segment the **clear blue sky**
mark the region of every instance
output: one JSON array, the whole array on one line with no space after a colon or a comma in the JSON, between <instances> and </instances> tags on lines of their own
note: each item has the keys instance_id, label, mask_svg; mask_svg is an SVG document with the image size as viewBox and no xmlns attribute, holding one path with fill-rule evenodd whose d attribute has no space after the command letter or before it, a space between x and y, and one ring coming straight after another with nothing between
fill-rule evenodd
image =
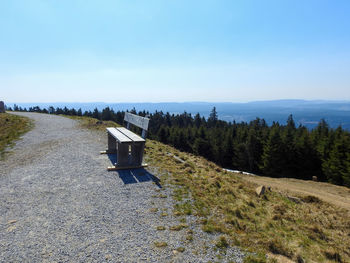
<instances>
[{"instance_id":1,"label":"clear blue sky","mask_svg":"<svg viewBox=\"0 0 350 263\"><path fill-rule=\"evenodd\" d=\"M0 4L0 100L15 102L90 102L94 101L117 102L202 101L241 101L283 99L341 99L350 100L350 0L256 0L228 1L212 0L189 1L175 0L120 1L60 0L2 0Z\"/></svg>"}]
</instances>

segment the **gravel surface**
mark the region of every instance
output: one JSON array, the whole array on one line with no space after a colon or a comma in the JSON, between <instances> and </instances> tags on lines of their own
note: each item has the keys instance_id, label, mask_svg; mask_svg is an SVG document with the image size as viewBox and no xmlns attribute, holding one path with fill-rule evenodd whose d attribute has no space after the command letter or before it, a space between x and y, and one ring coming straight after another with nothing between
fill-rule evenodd
<instances>
[{"instance_id":1,"label":"gravel surface","mask_svg":"<svg viewBox=\"0 0 350 263\"><path fill-rule=\"evenodd\" d=\"M197 222L198 218L191 216L182 219L190 227L177 231L170 231L169 227L180 224L181 218L172 216L174 202L171 197L172 188L168 186L160 186L155 183L160 176L155 168L109 172L105 169L111 163L107 155L100 155L98 151L106 149L106 134L80 129L76 121L62 117L33 113L15 113L32 118L35 123L35 128L23 136L4 161L0 161L0 262L176 262L242 262L243 253L235 247L230 247L224 251L216 250L214 243L218 236L202 232ZM185 241L190 229L193 233L193 242ZM167 242L167 247L157 248L154 242ZM157 230L157 226L164 226L165 230ZM177 252L177 248L184 248L184 252Z\"/></svg>"}]
</instances>

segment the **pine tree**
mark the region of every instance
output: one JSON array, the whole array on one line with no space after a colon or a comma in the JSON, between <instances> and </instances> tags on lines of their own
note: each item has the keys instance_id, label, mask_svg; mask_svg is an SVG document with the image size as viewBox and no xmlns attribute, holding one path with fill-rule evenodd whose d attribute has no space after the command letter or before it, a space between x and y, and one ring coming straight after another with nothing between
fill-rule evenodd
<instances>
[{"instance_id":1,"label":"pine tree","mask_svg":"<svg viewBox=\"0 0 350 263\"><path fill-rule=\"evenodd\" d=\"M111 111L109 107L106 107L106 108L102 110L102 112L101 116L102 120L112 120L112 118Z\"/></svg>"},{"instance_id":2,"label":"pine tree","mask_svg":"<svg viewBox=\"0 0 350 263\"><path fill-rule=\"evenodd\" d=\"M329 127L327 123L323 118L318 124L318 126L311 133L313 140L314 145L316 145L316 148L319 154L321 159L324 160L328 159L329 154L330 152L331 140L331 136Z\"/></svg>"},{"instance_id":3,"label":"pine tree","mask_svg":"<svg viewBox=\"0 0 350 263\"><path fill-rule=\"evenodd\" d=\"M258 172L259 168L260 158L263 150L262 145L257 135L256 130L257 129L251 128L249 131L247 139L246 148L247 155L249 167L249 171L254 172Z\"/></svg>"},{"instance_id":4,"label":"pine tree","mask_svg":"<svg viewBox=\"0 0 350 263\"><path fill-rule=\"evenodd\" d=\"M160 129L159 128L158 137L159 141L166 144L168 141L168 136L166 128L163 124Z\"/></svg>"},{"instance_id":5,"label":"pine tree","mask_svg":"<svg viewBox=\"0 0 350 263\"><path fill-rule=\"evenodd\" d=\"M284 176L291 177L296 177L299 169L298 168L298 150L295 144L295 136L296 130L295 123L293 119L292 115L289 115L287 122L287 124L284 129L283 136L283 146L284 153L283 153L285 160L285 167L283 168L283 172Z\"/></svg>"},{"instance_id":6,"label":"pine tree","mask_svg":"<svg viewBox=\"0 0 350 263\"><path fill-rule=\"evenodd\" d=\"M284 153L284 148L283 144L278 127L274 126L271 131L268 141L264 147L264 151L262 156L262 160L261 169L265 175L275 177L283 177L283 170L285 166Z\"/></svg>"},{"instance_id":7,"label":"pine tree","mask_svg":"<svg viewBox=\"0 0 350 263\"><path fill-rule=\"evenodd\" d=\"M195 140L193 147L194 152L198 155L204 156L206 158L210 160L212 159L212 149L210 143L206 140L200 137L197 137Z\"/></svg>"},{"instance_id":8,"label":"pine tree","mask_svg":"<svg viewBox=\"0 0 350 263\"><path fill-rule=\"evenodd\" d=\"M201 126L202 122L201 117L199 113L198 112L195 116L194 121L195 126L198 128Z\"/></svg>"},{"instance_id":9,"label":"pine tree","mask_svg":"<svg viewBox=\"0 0 350 263\"><path fill-rule=\"evenodd\" d=\"M298 128L296 137L298 138L296 142L297 155L296 165L298 170L294 177L302 179L312 179L313 176L315 176L321 181L325 181L321 167L321 160L313 143L310 135L308 131L305 127Z\"/></svg>"},{"instance_id":10,"label":"pine tree","mask_svg":"<svg viewBox=\"0 0 350 263\"><path fill-rule=\"evenodd\" d=\"M194 139L193 133L193 129L194 128L190 127L188 128L187 129L187 138L189 143L192 144L193 144L195 137Z\"/></svg>"},{"instance_id":11,"label":"pine tree","mask_svg":"<svg viewBox=\"0 0 350 263\"><path fill-rule=\"evenodd\" d=\"M234 143L234 150L233 167L236 169L240 170L245 171L249 170L249 165L248 161L247 154L246 144L242 142L238 143Z\"/></svg>"},{"instance_id":12,"label":"pine tree","mask_svg":"<svg viewBox=\"0 0 350 263\"><path fill-rule=\"evenodd\" d=\"M99 119L100 119L100 115L101 115L97 108L95 108L92 114L92 118Z\"/></svg>"},{"instance_id":13,"label":"pine tree","mask_svg":"<svg viewBox=\"0 0 350 263\"><path fill-rule=\"evenodd\" d=\"M69 115L76 116L77 114L76 110L73 108L69 111Z\"/></svg>"},{"instance_id":14,"label":"pine tree","mask_svg":"<svg viewBox=\"0 0 350 263\"><path fill-rule=\"evenodd\" d=\"M230 131L226 133L226 134L223 146L223 156L222 165L227 168L233 168L233 160L235 156L234 153L234 148L232 136Z\"/></svg>"},{"instance_id":15,"label":"pine tree","mask_svg":"<svg viewBox=\"0 0 350 263\"><path fill-rule=\"evenodd\" d=\"M208 119L208 123L210 126L214 126L217 122L218 118L218 113L217 115L216 107L213 107L213 108L210 114Z\"/></svg>"},{"instance_id":16,"label":"pine tree","mask_svg":"<svg viewBox=\"0 0 350 263\"><path fill-rule=\"evenodd\" d=\"M323 163L322 167L328 181L335 184L343 185L344 183L349 184L350 179L349 166L348 157L349 159L350 145L350 136L345 135L340 127L335 131L335 138L334 145L331 151L330 150L329 158Z\"/></svg>"},{"instance_id":17,"label":"pine tree","mask_svg":"<svg viewBox=\"0 0 350 263\"><path fill-rule=\"evenodd\" d=\"M345 186L350 187L350 154L348 151L347 156L345 163L346 169L346 174L343 175L343 179L344 183Z\"/></svg>"}]
</instances>

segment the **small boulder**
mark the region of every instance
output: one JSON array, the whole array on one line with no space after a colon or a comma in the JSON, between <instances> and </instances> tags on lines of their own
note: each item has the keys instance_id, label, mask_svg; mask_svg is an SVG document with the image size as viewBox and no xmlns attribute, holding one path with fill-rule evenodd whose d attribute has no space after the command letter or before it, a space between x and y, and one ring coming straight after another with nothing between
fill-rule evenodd
<instances>
[{"instance_id":1,"label":"small boulder","mask_svg":"<svg viewBox=\"0 0 350 263\"><path fill-rule=\"evenodd\" d=\"M256 194L259 196L264 195L266 190L266 187L264 186L260 186L256 188Z\"/></svg>"},{"instance_id":2,"label":"small boulder","mask_svg":"<svg viewBox=\"0 0 350 263\"><path fill-rule=\"evenodd\" d=\"M312 180L317 182L318 180L317 176L312 176Z\"/></svg>"}]
</instances>

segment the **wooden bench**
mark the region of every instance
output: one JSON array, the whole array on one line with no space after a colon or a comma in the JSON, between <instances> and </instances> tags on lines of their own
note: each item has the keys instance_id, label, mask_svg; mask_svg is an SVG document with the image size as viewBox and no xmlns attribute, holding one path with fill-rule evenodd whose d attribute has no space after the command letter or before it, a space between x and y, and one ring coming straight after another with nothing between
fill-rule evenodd
<instances>
[{"instance_id":1,"label":"wooden bench","mask_svg":"<svg viewBox=\"0 0 350 263\"><path fill-rule=\"evenodd\" d=\"M107 128L108 142L108 149L100 153L117 154L117 163L113 166L108 168L108 170L130 169L135 168L139 168L147 166L146 164L142 164L145 141L148 129L149 119L144 117L139 116L126 112L123 120L127 123L127 128L115 128L113 127ZM142 137L130 131L130 123L142 129Z\"/></svg>"}]
</instances>

